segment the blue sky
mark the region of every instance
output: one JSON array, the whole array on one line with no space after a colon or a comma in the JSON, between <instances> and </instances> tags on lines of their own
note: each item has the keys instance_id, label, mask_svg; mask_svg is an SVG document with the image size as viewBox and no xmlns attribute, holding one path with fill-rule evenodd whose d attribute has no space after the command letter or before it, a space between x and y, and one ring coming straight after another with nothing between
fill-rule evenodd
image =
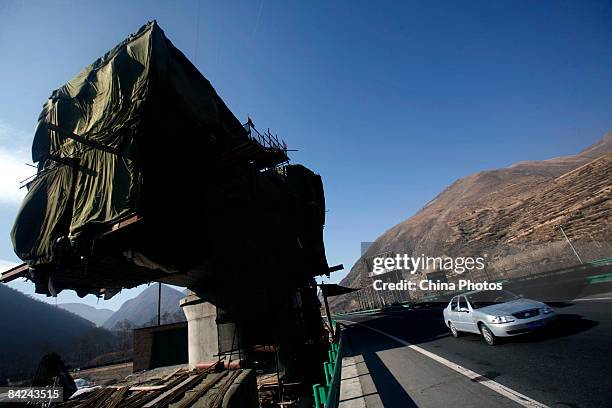
<instances>
[{"instance_id":1,"label":"blue sky","mask_svg":"<svg viewBox=\"0 0 612 408\"><path fill-rule=\"evenodd\" d=\"M325 235L329 264L343 263L348 271L359 255L360 241L371 241L395 224L409 217L453 181L476 171L507 166L518 161L573 154L596 141L612 127L612 9L610 1L466 1L462 2L336 1L153 2L19 1L1 0L0 11L0 266L16 262L8 236L21 197L16 182L33 172L26 166L32 135L40 109L50 93L147 21L155 18L175 45L185 53L209 80L239 119L251 116L259 128L270 128L288 142L294 162L306 165L323 175L328 207ZM98 306L115 308L141 289L134 289ZM59 303L77 300L72 292L60 293ZM31 285L19 283L18 288L31 291ZM90 295L85 301L94 305L97 300ZM346 273L336 273L334 282Z\"/></svg>"}]
</instances>

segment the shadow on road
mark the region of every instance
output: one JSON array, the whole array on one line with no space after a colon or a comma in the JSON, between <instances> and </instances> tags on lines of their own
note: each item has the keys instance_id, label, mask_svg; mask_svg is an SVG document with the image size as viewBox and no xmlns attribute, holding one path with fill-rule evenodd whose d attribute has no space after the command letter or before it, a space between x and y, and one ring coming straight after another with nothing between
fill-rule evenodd
<instances>
[{"instance_id":1,"label":"shadow on road","mask_svg":"<svg viewBox=\"0 0 612 408\"><path fill-rule=\"evenodd\" d=\"M558 314L556 321L547 327L538 331L520 336L509 338L505 341L522 342L527 342L544 341L569 336L577 334L591 329L597 326L599 323L595 321L587 319L580 315L574 314Z\"/></svg>"},{"instance_id":2,"label":"shadow on road","mask_svg":"<svg viewBox=\"0 0 612 408\"><path fill-rule=\"evenodd\" d=\"M450 336L450 332L443 322L441 307L435 309L423 309L406 311L390 312L369 317L364 323L371 327L381 330L386 331L389 327L393 327L393 335L397 336L413 344L426 343L444 337ZM414 329L418 327L418 331Z\"/></svg>"},{"instance_id":3,"label":"shadow on road","mask_svg":"<svg viewBox=\"0 0 612 408\"><path fill-rule=\"evenodd\" d=\"M595 321L587 319L580 315L574 314L557 314L557 320L546 327L536 331L516 336L499 338L499 346L503 346L503 344L515 344L534 343L552 340L575 335L586 331L596 327L599 323ZM463 339L468 340L472 340L478 342L482 340L480 335L469 333L463 333Z\"/></svg>"},{"instance_id":4,"label":"shadow on road","mask_svg":"<svg viewBox=\"0 0 612 408\"><path fill-rule=\"evenodd\" d=\"M384 407L394 407L417 408L418 406L397 380L380 358L377 353L381 351L392 349L399 347L397 343L385 337L376 334L366 328L356 326L352 326L345 329L346 338L348 343L347 351L349 356L361 355L374 384L378 395ZM363 343L355 344L350 340L356 335L358 339L363 340L364 336L372 336L371 341L367 342L368 347L363 349ZM366 397L373 394L365 394Z\"/></svg>"}]
</instances>

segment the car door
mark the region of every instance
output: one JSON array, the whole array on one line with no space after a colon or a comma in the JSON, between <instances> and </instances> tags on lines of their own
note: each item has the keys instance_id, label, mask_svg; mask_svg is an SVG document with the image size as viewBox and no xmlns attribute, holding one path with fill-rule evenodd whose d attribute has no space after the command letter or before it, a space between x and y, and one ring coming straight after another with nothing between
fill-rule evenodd
<instances>
[{"instance_id":1,"label":"car door","mask_svg":"<svg viewBox=\"0 0 612 408\"><path fill-rule=\"evenodd\" d=\"M446 313L447 322L450 320L457 327L456 323L457 317L457 309L458 299L457 297L453 297L449 304L447 308Z\"/></svg>"},{"instance_id":2,"label":"car door","mask_svg":"<svg viewBox=\"0 0 612 408\"><path fill-rule=\"evenodd\" d=\"M463 298L464 302L467 306L467 312L463 313L464 317L465 331L476 333L480 333L477 324L474 310L472 306L465 296L460 296Z\"/></svg>"},{"instance_id":3,"label":"car door","mask_svg":"<svg viewBox=\"0 0 612 408\"><path fill-rule=\"evenodd\" d=\"M457 309L455 313L455 317L453 320L456 328L461 331L466 331L467 323L466 317L469 313L469 311L466 300L464 296L459 296L458 299Z\"/></svg>"}]
</instances>

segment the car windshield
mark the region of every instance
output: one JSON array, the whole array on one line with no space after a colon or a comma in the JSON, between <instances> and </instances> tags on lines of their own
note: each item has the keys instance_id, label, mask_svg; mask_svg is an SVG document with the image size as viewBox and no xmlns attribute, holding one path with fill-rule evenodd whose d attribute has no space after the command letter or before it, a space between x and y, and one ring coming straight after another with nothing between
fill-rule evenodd
<instances>
[{"instance_id":1,"label":"car windshield","mask_svg":"<svg viewBox=\"0 0 612 408\"><path fill-rule=\"evenodd\" d=\"M468 300L472 306L472 308L476 309L495 304L503 303L518 299L518 296L510 292L503 290L495 290L493 291L482 291L467 295Z\"/></svg>"}]
</instances>

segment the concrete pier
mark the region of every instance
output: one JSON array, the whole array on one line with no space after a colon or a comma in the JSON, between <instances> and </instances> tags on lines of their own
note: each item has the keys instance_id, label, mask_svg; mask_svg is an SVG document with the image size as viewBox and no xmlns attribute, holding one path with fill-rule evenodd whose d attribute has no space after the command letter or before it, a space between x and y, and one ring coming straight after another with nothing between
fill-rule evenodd
<instances>
[{"instance_id":1,"label":"concrete pier","mask_svg":"<svg viewBox=\"0 0 612 408\"><path fill-rule=\"evenodd\" d=\"M187 319L188 331L188 362L190 368L194 368L199 363L203 363L217 360L219 351L218 330L216 321L217 315L217 308L211 303L203 300L194 293L190 293L186 298L182 299L181 305Z\"/></svg>"}]
</instances>

